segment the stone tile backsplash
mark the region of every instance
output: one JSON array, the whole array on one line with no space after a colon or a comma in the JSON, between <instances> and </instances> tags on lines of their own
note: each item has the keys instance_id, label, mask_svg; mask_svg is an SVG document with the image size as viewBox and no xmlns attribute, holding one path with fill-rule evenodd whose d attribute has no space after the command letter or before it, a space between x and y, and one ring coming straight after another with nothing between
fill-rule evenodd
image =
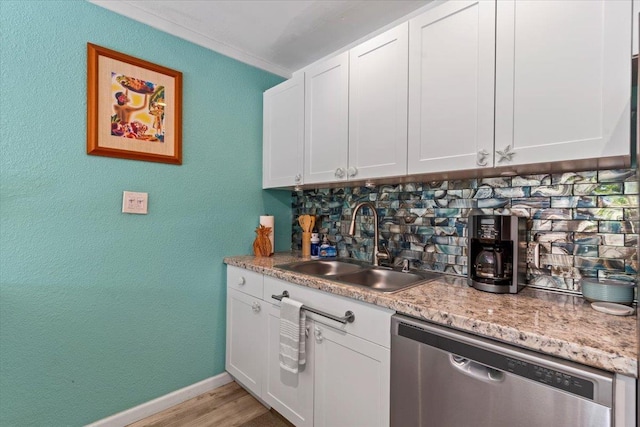
<instances>
[{"instance_id":1,"label":"stone tile backsplash","mask_svg":"<svg viewBox=\"0 0 640 427\"><path fill-rule=\"evenodd\" d=\"M302 232L296 220L299 214L313 214L317 216L316 229L337 247L339 256L370 260L373 240L373 217L366 207L358 214L356 236L347 235L353 207L361 201L370 201L376 206L379 218L380 239L400 264L402 258L409 258L414 267L462 275L467 275L467 217L471 211L488 214L524 216L528 218L528 241L540 243L540 268L528 268L528 285L572 293L580 292L580 279L584 277L612 278L635 281L638 268L637 254L639 213L638 204L638 179L634 169L624 169L521 176L381 185L374 188L350 187L292 192L293 219L292 249L300 250Z\"/></svg>"}]
</instances>

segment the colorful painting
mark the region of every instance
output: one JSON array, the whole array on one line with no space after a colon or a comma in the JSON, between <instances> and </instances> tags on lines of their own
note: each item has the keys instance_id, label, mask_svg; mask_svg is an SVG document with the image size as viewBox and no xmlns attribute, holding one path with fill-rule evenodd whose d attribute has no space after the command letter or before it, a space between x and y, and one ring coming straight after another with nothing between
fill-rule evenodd
<instances>
[{"instance_id":1,"label":"colorful painting","mask_svg":"<svg viewBox=\"0 0 640 427\"><path fill-rule=\"evenodd\" d=\"M180 72L88 43L88 102L87 153L94 155L179 164L181 164L181 106L182 76Z\"/></svg>"},{"instance_id":2,"label":"colorful painting","mask_svg":"<svg viewBox=\"0 0 640 427\"><path fill-rule=\"evenodd\" d=\"M153 142L164 142L164 131L165 95L164 87L150 82L112 72L112 90L114 97L113 114L110 120L111 135L126 138L131 138Z\"/></svg>"}]
</instances>

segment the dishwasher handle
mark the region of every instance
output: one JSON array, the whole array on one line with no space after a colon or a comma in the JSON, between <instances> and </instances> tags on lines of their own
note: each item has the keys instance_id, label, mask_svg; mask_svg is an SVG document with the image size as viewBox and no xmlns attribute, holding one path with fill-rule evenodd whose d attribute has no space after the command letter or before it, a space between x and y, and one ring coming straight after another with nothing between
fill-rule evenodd
<instances>
[{"instance_id":1,"label":"dishwasher handle","mask_svg":"<svg viewBox=\"0 0 640 427\"><path fill-rule=\"evenodd\" d=\"M504 372L481 364L472 360L452 354L450 354L449 359L452 366L460 372L468 376L484 381L494 382L495 383L504 381L505 376Z\"/></svg>"}]
</instances>

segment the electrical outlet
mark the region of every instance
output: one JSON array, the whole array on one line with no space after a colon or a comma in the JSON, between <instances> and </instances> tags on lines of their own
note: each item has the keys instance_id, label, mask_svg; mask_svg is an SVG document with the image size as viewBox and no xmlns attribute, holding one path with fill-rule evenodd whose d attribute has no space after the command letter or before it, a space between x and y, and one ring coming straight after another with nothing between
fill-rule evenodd
<instances>
[{"instance_id":1,"label":"electrical outlet","mask_svg":"<svg viewBox=\"0 0 640 427\"><path fill-rule=\"evenodd\" d=\"M148 198L148 193L124 191L123 196L122 213L147 214Z\"/></svg>"},{"instance_id":2,"label":"electrical outlet","mask_svg":"<svg viewBox=\"0 0 640 427\"><path fill-rule=\"evenodd\" d=\"M536 242L529 242L527 246L527 256L526 260L528 264L534 264L532 265L540 269L540 244Z\"/></svg>"}]
</instances>

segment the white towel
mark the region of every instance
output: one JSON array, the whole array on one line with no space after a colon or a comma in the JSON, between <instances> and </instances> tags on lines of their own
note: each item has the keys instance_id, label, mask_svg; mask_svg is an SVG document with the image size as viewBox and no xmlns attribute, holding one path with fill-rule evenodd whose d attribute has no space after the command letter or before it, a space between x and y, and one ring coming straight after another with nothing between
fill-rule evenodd
<instances>
[{"instance_id":1,"label":"white towel","mask_svg":"<svg viewBox=\"0 0 640 427\"><path fill-rule=\"evenodd\" d=\"M279 358L281 368L293 373L298 373L299 367L305 364L306 360L305 340L306 322L306 315L303 309L301 311L302 303L290 299L285 297L281 299L280 322L280 349Z\"/></svg>"}]
</instances>

